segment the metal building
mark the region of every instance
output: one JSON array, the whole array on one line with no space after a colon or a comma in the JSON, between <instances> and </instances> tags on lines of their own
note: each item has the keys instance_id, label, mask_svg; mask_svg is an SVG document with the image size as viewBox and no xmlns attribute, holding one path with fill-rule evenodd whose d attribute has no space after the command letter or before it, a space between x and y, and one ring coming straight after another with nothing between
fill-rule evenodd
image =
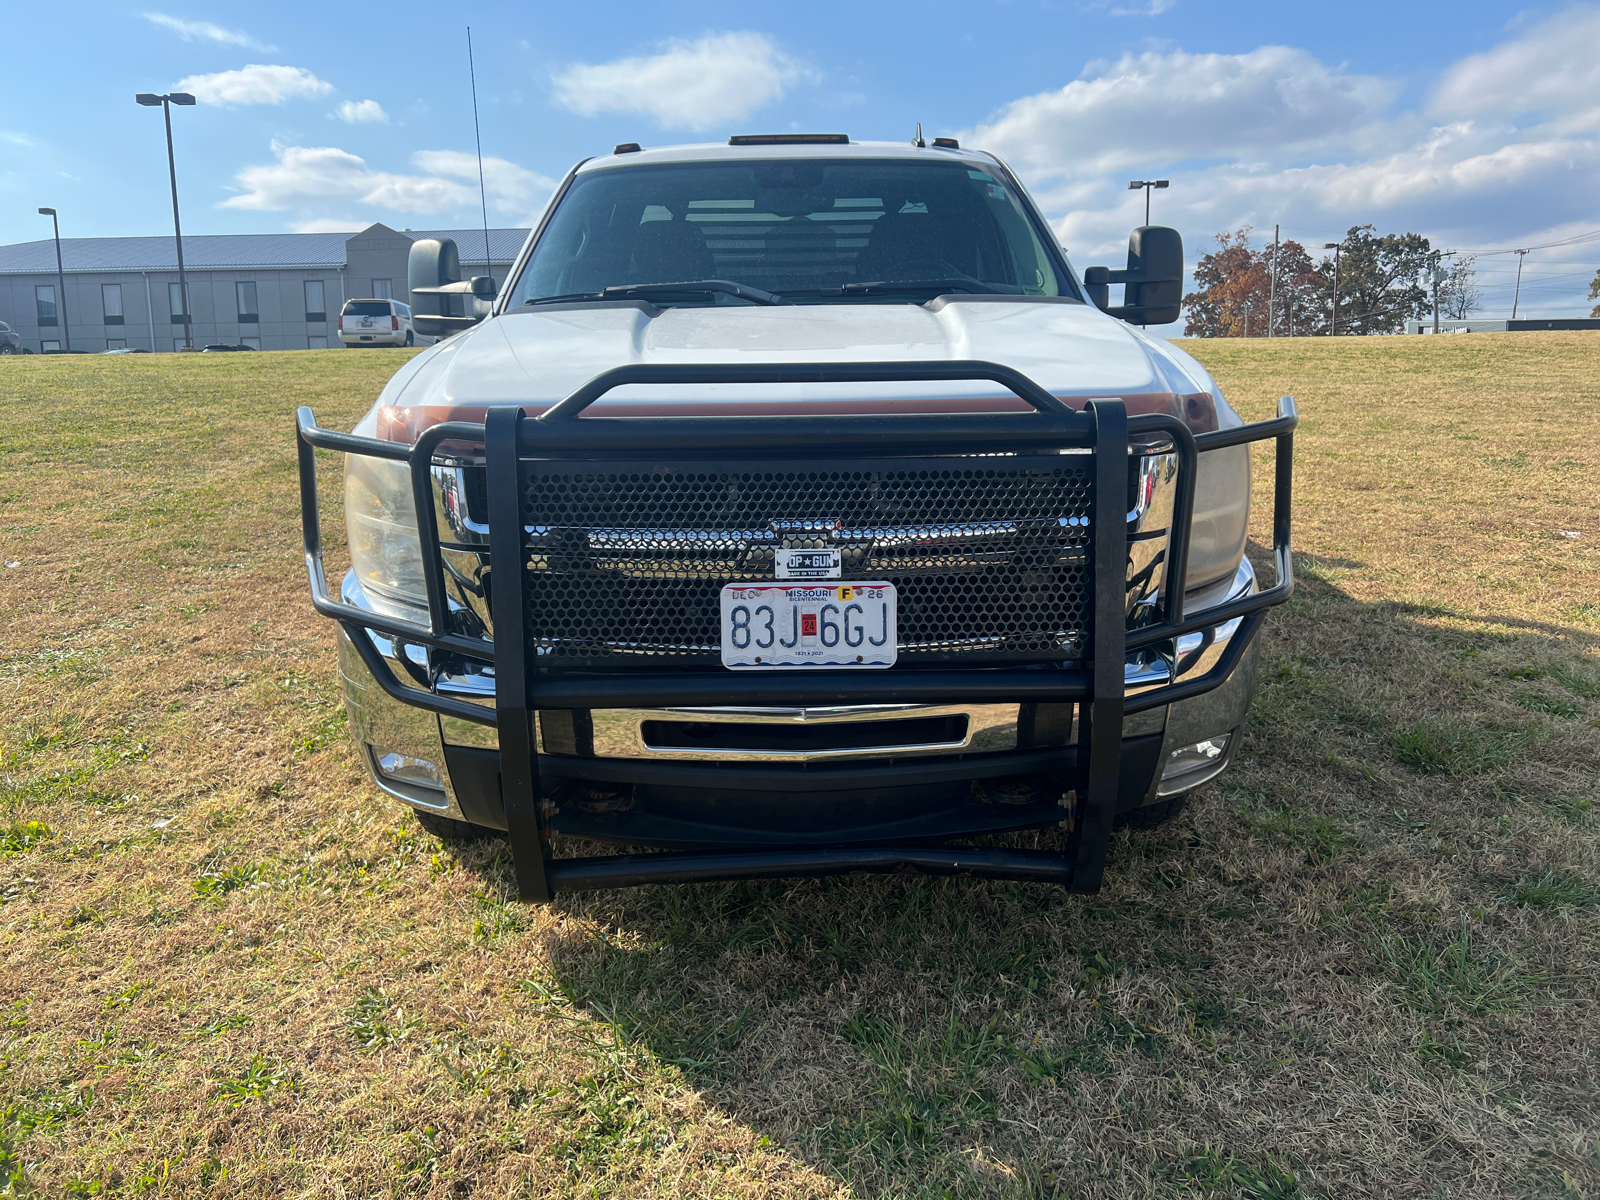
<instances>
[{"instance_id":1,"label":"metal building","mask_svg":"<svg viewBox=\"0 0 1600 1200\"><path fill-rule=\"evenodd\" d=\"M67 330L73 351L102 351L123 346L167 353L184 346L184 320L190 321L192 345L227 344L270 350L338 347L337 318L345 299L391 296L409 303L406 287L407 256L414 238L447 236L456 240L464 274L491 274L501 283L530 232L526 229L489 229L486 269L484 230L398 231L377 222L357 233L185 235L183 242L188 305L180 293L173 236L61 239L66 295L61 298L54 241L46 240L0 246L0 318L22 336L24 346L36 353L65 349ZM64 298L66 327L61 320Z\"/></svg>"},{"instance_id":2,"label":"metal building","mask_svg":"<svg viewBox=\"0 0 1600 1200\"><path fill-rule=\"evenodd\" d=\"M1600 330L1600 318L1527 318L1514 320L1508 319L1458 319L1442 318L1439 323L1440 333L1452 333L1561 330ZM1433 334L1433 323L1431 317L1420 320L1407 320L1406 334Z\"/></svg>"}]
</instances>

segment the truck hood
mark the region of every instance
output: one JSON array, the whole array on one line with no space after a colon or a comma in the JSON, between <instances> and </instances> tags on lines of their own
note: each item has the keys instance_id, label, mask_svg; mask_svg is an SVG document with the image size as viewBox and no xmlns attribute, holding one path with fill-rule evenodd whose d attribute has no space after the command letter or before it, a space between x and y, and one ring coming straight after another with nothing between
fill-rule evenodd
<instances>
[{"instance_id":1,"label":"truck hood","mask_svg":"<svg viewBox=\"0 0 1600 1200\"><path fill-rule=\"evenodd\" d=\"M565 305L516 310L496 316L414 358L390 381L378 403L398 408L471 408L520 402L534 410L553 404L597 374L627 364L722 364L982 360L1014 367L1068 402L1095 397L1124 397L1135 411L1179 411L1179 397L1211 398L1208 426L1236 424L1205 368L1170 344L1082 304L947 297L925 304L850 304L655 308L645 304ZM795 404L838 411L971 411L1026 407L999 384L978 380L917 383L635 386L612 393L599 407L679 415L712 411L792 411Z\"/></svg>"}]
</instances>

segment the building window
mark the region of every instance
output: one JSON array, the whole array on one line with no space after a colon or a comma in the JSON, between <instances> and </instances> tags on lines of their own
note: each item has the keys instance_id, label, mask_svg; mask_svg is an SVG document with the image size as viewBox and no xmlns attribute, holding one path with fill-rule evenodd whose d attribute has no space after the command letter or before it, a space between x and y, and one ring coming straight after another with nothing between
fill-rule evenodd
<instances>
[{"instance_id":1,"label":"building window","mask_svg":"<svg viewBox=\"0 0 1600 1200\"><path fill-rule=\"evenodd\" d=\"M381 299L392 299L392 279L372 279L371 284L370 297Z\"/></svg>"},{"instance_id":2,"label":"building window","mask_svg":"<svg viewBox=\"0 0 1600 1200\"><path fill-rule=\"evenodd\" d=\"M58 323L55 289L53 285L36 285L35 290L37 324L42 327L55 327Z\"/></svg>"},{"instance_id":3,"label":"building window","mask_svg":"<svg viewBox=\"0 0 1600 1200\"><path fill-rule=\"evenodd\" d=\"M115 325L119 326L124 324L121 284L103 284L101 288L102 292L103 321L105 325Z\"/></svg>"},{"instance_id":4,"label":"building window","mask_svg":"<svg viewBox=\"0 0 1600 1200\"><path fill-rule=\"evenodd\" d=\"M171 323L176 324L185 324L189 319L188 311L184 303L182 286L177 283L169 283L168 287L169 295L169 308Z\"/></svg>"},{"instance_id":5,"label":"building window","mask_svg":"<svg viewBox=\"0 0 1600 1200\"><path fill-rule=\"evenodd\" d=\"M259 323L259 311L257 299L257 284L252 281L236 282L236 291L237 319L239 323Z\"/></svg>"},{"instance_id":6,"label":"building window","mask_svg":"<svg viewBox=\"0 0 1600 1200\"><path fill-rule=\"evenodd\" d=\"M61 341L53 339L51 340L43 340L41 343L41 353L59 353L61 350Z\"/></svg>"},{"instance_id":7,"label":"building window","mask_svg":"<svg viewBox=\"0 0 1600 1200\"><path fill-rule=\"evenodd\" d=\"M327 321L324 291L324 284L322 280L304 280L304 287L306 318L307 323Z\"/></svg>"},{"instance_id":8,"label":"building window","mask_svg":"<svg viewBox=\"0 0 1600 1200\"><path fill-rule=\"evenodd\" d=\"M240 344L257 351L261 350L261 338L257 336L240 337Z\"/></svg>"},{"instance_id":9,"label":"building window","mask_svg":"<svg viewBox=\"0 0 1600 1200\"><path fill-rule=\"evenodd\" d=\"M307 349L327 349L329 345L327 336L308 336L307 341Z\"/></svg>"},{"instance_id":10,"label":"building window","mask_svg":"<svg viewBox=\"0 0 1600 1200\"><path fill-rule=\"evenodd\" d=\"M126 348L127 343L125 339L116 339L108 338L106 344L108 350L113 349L119 349Z\"/></svg>"}]
</instances>

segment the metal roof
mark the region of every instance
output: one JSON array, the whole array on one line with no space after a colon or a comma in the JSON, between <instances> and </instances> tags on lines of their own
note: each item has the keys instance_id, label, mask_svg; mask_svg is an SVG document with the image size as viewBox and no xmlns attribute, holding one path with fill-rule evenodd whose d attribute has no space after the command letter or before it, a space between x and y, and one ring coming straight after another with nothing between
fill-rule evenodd
<instances>
[{"instance_id":1,"label":"metal roof","mask_svg":"<svg viewBox=\"0 0 1600 1200\"><path fill-rule=\"evenodd\" d=\"M307 233L184 235L185 268L189 270L292 269L338 269L346 264L346 241L361 231L346 233ZM67 238L61 239L62 263L67 272L176 271L175 239L170 235L150 237ZM57 265L53 239L0 246L0 274L55 273ZM410 231L409 237L448 237L456 239L462 263L482 263L483 230ZM526 229L490 229L490 247L494 263L511 263L530 232Z\"/></svg>"}]
</instances>

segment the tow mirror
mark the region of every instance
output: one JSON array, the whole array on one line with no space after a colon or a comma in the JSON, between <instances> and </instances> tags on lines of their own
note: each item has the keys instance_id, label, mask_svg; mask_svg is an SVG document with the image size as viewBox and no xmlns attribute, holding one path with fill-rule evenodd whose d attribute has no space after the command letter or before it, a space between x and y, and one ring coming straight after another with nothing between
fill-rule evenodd
<instances>
[{"instance_id":1,"label":"tow mirror","mask_svg":"<svg viewBox=\"0 0 1600 1200\"><path fill-rule=\"evenodd\" d=\"M1084 287L1091 301L1102 310L1131 324L1150 325L1166 324L1179 319L1183 272L1183 253L1181 235L1171 227L1145 226L1136 229L1130 234L1127 270L1113 270L1103 267L1089 267L1083 273ZM1109 305L1109 285L1122 282L1126 286L1123 306Z\"/></svg>"},{"instance_id":2,"label":"tow mirror","mask_svg":"<svg viewBox=\"0 0 1600 1200\"><path fill-rule=\"evenodd\" d=\"M477 324L487 313L479 313L474 303L470 315L467 310L466 299L480 297L480 277L467 281L461 281L458 249L453 239L422 238L413 242L408 259L408 285L412 299L411 306L415 331L426 336L445 336ZM492 278L489 282L489 298L494 296Z\"/></svg>"}]
</instances>

